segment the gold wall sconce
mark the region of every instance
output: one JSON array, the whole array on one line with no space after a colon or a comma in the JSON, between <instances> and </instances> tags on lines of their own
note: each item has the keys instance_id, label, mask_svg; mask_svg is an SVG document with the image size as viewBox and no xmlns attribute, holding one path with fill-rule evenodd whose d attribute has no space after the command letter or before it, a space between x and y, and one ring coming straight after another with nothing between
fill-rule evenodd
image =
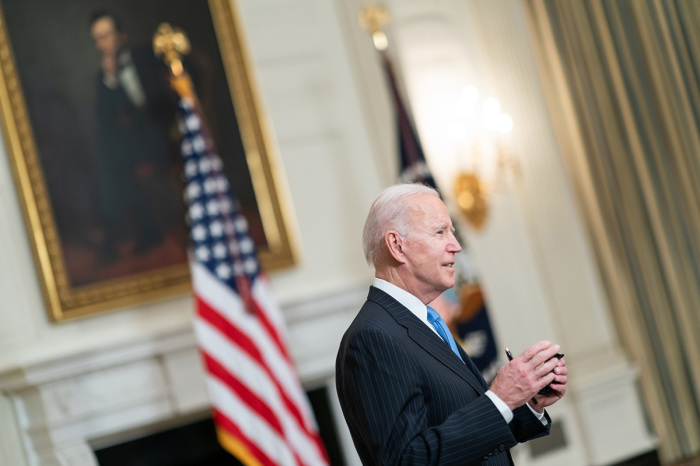
<instances>
[{"instance_id":1,"label":"gold wall sconce","mask_svg":"<svg viewBox=\"0 0 700 466\"><path fill-rule=\"evenodd\" d=\"M475 172L460 172L455 179L454 194L459 209L467 220L477 231L484 227L488 212L488 205L486 199L486 194L481 180Z\"/></svg>"},{"instance_id":2,"label":"gold wall sconce","mask_svg":"<svg viewBox=\"0 0 700 466\"><path fill-rule=\"evenodd\" d=\"M435 96L434 89L441 89L440 94L428 102L423 120L427 123L424 134L438 143L433 145L433 153L446 152L446 159L452 158L453 164L444 159L448 174L438 166L431 167L432 173L443 172L442 181L452 181L454 200L461 213L474 230L482 230L486 224L489 212L489 197L498 190L498 186L509 173L520 175L520 169L517 161L509 156L507 138L513 127L513 120L508 114L501 112L501 106L497 99L490 97L482 100L478 90L472 86L467 86L455 93L443 89L457 89L452 86L454 76L441 76L451 82L446 86L442 83L433 85L427 93ZM369 2L359 11L358 24L370 33L376 49L384 54L388 46L388 39L382 28L390 22L390 15L384 6Z\"/></svg>"},{"instance_id":3,"label":"gold wall sconce","mask_svg":"<svg viewBox=\"0 0 700 466\"><path fill-rule=\"evenodd\" d=\"M480 100L479 91L472 86L466 86L458 96L443 96L442 103L438 104L441 123L432 128L440 127L441 138L448 139L454 162L453 193L455 204L470 226L475 230L482 230L486 224L489 216L489 200L492 195L503 187L505 179L512 175L519 176L520 170L517 160L511 157L509 153L508 135L513 129L513 120L509 115L502 112L500 103L493 97Z\"/></svg>"}]
</instances>

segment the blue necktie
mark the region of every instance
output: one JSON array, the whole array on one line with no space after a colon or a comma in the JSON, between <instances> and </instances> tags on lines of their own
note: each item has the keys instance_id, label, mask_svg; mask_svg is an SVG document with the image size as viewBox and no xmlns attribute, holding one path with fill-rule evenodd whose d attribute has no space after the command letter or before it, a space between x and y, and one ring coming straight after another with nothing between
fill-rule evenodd
<instances>
[{"instance_id":1,"label":"blue necktie","mask_svg":"<svg viewBox=\"0 0 700 466\"><path fill-rule=\"evenodd\" d=\"M441 337L447 342L453 352L461 359L461 356L457 348L457 344L452 336L450 331L443 319L440 316L436 310L429 306L427 306L428 320L433 326Z\"/></svg>"}]
</instances>

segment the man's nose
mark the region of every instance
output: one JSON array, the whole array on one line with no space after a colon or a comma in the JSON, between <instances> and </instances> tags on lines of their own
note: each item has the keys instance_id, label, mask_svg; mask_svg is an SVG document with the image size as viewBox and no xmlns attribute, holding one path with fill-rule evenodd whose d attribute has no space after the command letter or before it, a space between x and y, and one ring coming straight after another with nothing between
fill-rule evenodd
<instances>
[{"instance_id":1,"label":"man's nose","mask_svg":"<svg viewBox=\"0 0 700 466\"><path fill-rule=\"evenodd\" d=\"M450 252L455 252L455 253L459 252L463 249L462 248L459 242L453 233L451 235L451 240L449 244L450 250Z\"/></svg>"}]
</instances>

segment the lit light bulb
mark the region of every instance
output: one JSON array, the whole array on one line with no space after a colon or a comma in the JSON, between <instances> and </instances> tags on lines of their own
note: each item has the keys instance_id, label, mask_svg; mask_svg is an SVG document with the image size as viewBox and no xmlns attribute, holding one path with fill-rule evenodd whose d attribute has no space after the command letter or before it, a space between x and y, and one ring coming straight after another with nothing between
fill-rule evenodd
<instances>
[{"instance_id":1,"label":"lit light bulb","mask_svg":"<svg viewBox=\"0 0 700 466\"><path fill-rule=\"evenodd\" d=\"M498 115L498 123L497 121L498 131L504 134L508 134L512 131L514 122L511 116L507 114L503 113L503 114Z\"/></svg>"},{"instance_id":2,"label":"lit light bulb","mask_svg":"<svg viewBox=\"0 0 700 466\"><path fill-rule=\"evenodd\" d=\"M483 103L483 111L485 116L495 116L500 112L501 106L499 102L496 98L490 97L485 99Z\"/></svg>"},{"instance_id":3,"label":"lit light bulb","mask_svg":"<svg viewBox=\"0 0 700 466\"><path fill-rule=\"evenodd\" d=\"M461 96L462 100L469 104L474 104L478 101L479 97L479 91L473 86L465 86L461 92Z\"/></svg>"},{"instance_id":4,"label":"lit light bulb","mask_svg":"<svg viewBox=\"0 0 700 466\"><path fill-rule=\"evenodd\" d=\"M459 97L459 117L466 119L473 119L478 113L478 106L479 92L474 86L466 86L461 90Z\"/></svg>"},{"instance_id":5,"label":"lit light bulb","mask_svg":"<svg viewBox=\"0 0 700 466\"><path fill-rule=\"evenodd\" d=\"M467 133L465 126L459 122L453 121L448 124L446 129L448 137L454 142L460 142L466 139Z\"/></svg>"},{"instance_id":6,"label":"lit light bulb","mask_svg":"<svg viewBox=\"0 0 700 466\"><path fill-rule=\"evenodd\" d=\"M429 120L435 122L436 125L447 125L457 117L457 107L454 102L454 97L442 95L434 98L429 101L426 109Z\"/></svg>"},{"instance_id":7,"label":"lit light bulb","mask_svg":"<svg viewBox=\"0 0 700 466\"><path fill-rule=\"evenodd\" d=\"M388 39L386 35L383 31L377 31L372 34L372 38L375 48L380 51L385 51L388 47Z\"/></svg>"}]
</instances>

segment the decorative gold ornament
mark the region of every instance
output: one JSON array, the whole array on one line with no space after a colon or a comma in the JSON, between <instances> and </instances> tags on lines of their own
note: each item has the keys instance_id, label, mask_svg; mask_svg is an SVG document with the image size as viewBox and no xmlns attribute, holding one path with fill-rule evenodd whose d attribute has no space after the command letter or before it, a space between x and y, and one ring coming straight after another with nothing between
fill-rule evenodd
<instances>
[{"instance_id":1,"label":"decorative gold ornament","mask_svg":"<svg viewBox=\"0 0 700 466\"><path fill-rule=\"evenodd\" d=\"M186 34L179 28L172 28L170 24L166 23L161 23L153 37L153 47L155 55L158 57L162 56L164 61L171 67L172 73L176 76L180 76L184 71L181 59L182 56L190 53L190 43Z\"/></svg>"},{"instance_id":2,"label":"decorative gold ornament","mask_svg":"<svg viewBox=\"0 0 700 466\"><path fill-rule=\"evenodd\" d=\"M479 230L484 226L488 211L485 192L481 181L475 172L462 172L457 177L455 182L454 193L458 206L469 223L474 229Z\"/></svg>"},{"instance_id":3,"label":"decorative gold ornament","mask_svg":"<svg viewBox=\"0 0 700 466\"><path fill-rule=\"evenodd\" d=\"M162 58L165 63L171 68L172 75L170 79L171 84L175 90L181 97L188 98L194 98L194 87L190 77L185 71L182 62L181 57L190 52L190 43L188 37L181 29L177 28L173 29L169 23L161 23L154 34L153 39L153 48L156 56Z\"/></svg>"},{"instance_id":4,"label":"decorative gold ornament","mask_svg":"<svg viewBox=\"0 0 700 466\"><path fill-rule=\"evenodd\" d=\"M368 30L371 34L374 45L380 51L385 50L388 46L388 40L386 34L383 32L382 27L390 22L390 16L386 8L369 2L360 12L358 16L358 22L361 28Z\"/></svg>"}]
</instances>

